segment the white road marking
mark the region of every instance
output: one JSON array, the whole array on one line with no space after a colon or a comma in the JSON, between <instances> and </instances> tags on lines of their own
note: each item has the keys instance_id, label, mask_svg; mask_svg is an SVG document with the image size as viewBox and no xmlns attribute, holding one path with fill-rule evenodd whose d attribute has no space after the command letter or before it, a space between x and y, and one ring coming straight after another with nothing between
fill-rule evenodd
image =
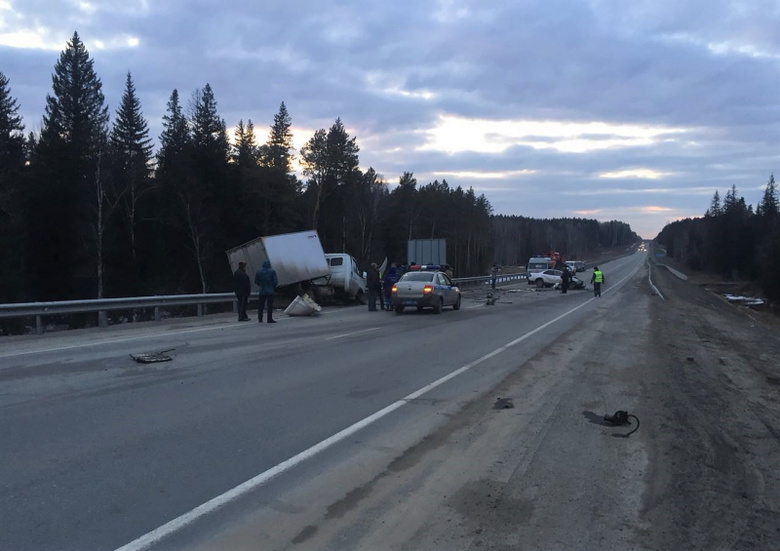
<instances>
[{"instance_id":1,"label":"white road marking","mask_svg":"<svg viewBox=\"0 0 780 551\"><path fill-rule=\"evenodd\" d=\"M324 340L333 340L346 337L365 333L375 331L381 329L380 327L376 327L353 332L333 336L325 338Z\"/></svg>"},{"instance_id":2,"label":"white road marking","mask_svg":"<svg viewBox=\"0 0 780 551\"><path fill-rule=\"evenodd\" d=\"M403 406L491 358L522 342L597 299L593 297L540 326L429 384L348 427L313 446L197 507L119 548L115 551L142 551L199 519L217 510L241 496L259 487L272 478L285 472L331 447ZM608 292L633 275L641 264L629 274L604 292Z\"/></svg>"}]
</instances>

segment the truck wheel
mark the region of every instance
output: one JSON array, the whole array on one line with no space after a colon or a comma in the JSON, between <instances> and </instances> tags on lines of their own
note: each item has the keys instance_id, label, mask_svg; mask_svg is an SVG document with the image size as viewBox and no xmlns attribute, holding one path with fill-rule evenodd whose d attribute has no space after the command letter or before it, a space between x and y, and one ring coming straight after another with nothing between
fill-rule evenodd
<instances>
[{"instance_id":1,"label":"truck wheel","mask_svg":"<svg viewBox=\"0 0 780 551\"><path fill-rule=\"evenodd\" d=\"M542 288L545 286L544 281L544 280L540 278L541 279L537 279L535 283L537 287L538 288Z\"/></svg>"},{"instance_id":2,"label":"truck wheel","mask_svg":"<svg viewBox=\"0 0 780 551\"><path fill-rule=\"evenodd\" d=\"M461 306L461 297L459 294L456 302L453 306L453 310L459 310Z\"/></svg>"},{"instance_id":3,"label":"truck wheel","mask_svg":"<svg viewBox=\"0 0 780 551\"><path fill-rule=\"evenodd\" d=\"M396 306L394 309L396 314L400 314L402 313L404 309L403 306Z\"/></svg>"},{"instance_id":4,"label":"truck wheel","mask_svg":"<svg viewBox=\"0 0 780 551\"><path fill-rule=\"evenodd\" d=\"M441 298L434 306L434 312L437 314L441 314L443 309L443 298Z\"/></svg>"},{"instance_id":5,"label":"truck wheel","mask_svg":"<svg viewBox=\"0 0 780 551\"><path fill-rule=\"evenodd\" d=\"M355 301L359 304L364 305L366 304L366 300L364 292L362 290L358 290L358 291L355 297Z\"/></svg>"}]
</instances>

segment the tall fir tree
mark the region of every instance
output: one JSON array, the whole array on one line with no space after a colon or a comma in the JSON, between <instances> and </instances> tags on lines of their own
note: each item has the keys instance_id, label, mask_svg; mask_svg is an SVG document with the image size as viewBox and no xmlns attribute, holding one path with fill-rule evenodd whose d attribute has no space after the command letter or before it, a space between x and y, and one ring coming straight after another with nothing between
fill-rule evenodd
<instances>
[{"instance_id":1,"label":"tall fir tree","mask_svg":"<svg viewBox=\"0 0 780 551\"><path fill-rule=\"evenodd\" d=\"M260 160L262 176L255 190L260 199L263 225L261 229L264 236L279 231L287 224L297 224L299 216L295 205L298 193L298 182L292 167L294 157L292 141L291 118L283 101L274 117L267 141L262 147Z\"/></svg>"},{"instance_id":2,"label":"tall fir tree","mask_svg":"<svg viewBox=\"0 0 780 551\"><path fill-rule=\"evenodd\" d=\"M151 178L152 141L149 135L148 123L143 115L131 74L127 72L125 88L114 122L111 133L111 159L112 177L119 201L123 222L118 232L122 237L120 244L115 250L114 264L122 275L121 290L122 294L135 294L143 290L139 287L140 279L138 260L138 250L137 227L139 220L139 207L141 199L151 188Z\"/></svg>"},{"instance_id":3,"label":"tall fir tree","mask_svg":"<svg viewBox=\"0 0 780 551\"><path fill-rule=\"evenodd\" d=\"M100 238L104 201L108 200L105 192L106 176L99 165L106 155L108 114L100 80L94 70L94 63L78 33L74 33L56 64L52 78L52 93L47 97L40 138L36 152L35 185L31 198L32 214L32 246L36 253L30 268L36 299L86 298L101 293Z\"/></svg>"},{"instance_id":4,"label":"tall fir tree","mask_svg":"<svg viewBox=\"0 0 780 551\"><path fill-rule=\"evenodd\" d=\"M709 207L705 215L709 217L714 217L718 216L722 214L722 209L720 195L717 189L714 194Z\"/></svg>"},{"instance_id":5,"label":"tall fir tree","mask_svg":"<svg viewBox=\"0 0 780 551\"><path fill-rule=\"evenodd\" d=\"M159 146L154 178L156 187L152 194L151 217L155 224L153 236L154 246L150 252L152 266L168 266L168 273L159 273L151 285L154 292L162 293L181 292L186 290L193 291L197 280L191 276L193 270L189 268L191 256L188 247L184 246L189 242L183 221L182 204L191 172L190 159L192 144L189 122L184 113L178 90L174 89L170 95L162 122L163 129L159 137Z\"/></svg>"},{"instance_id":6,"label":"tall fir tree","mask_svg":"<svg viewBox=\"0 0 780 551\"><path fill-rule=\"evenodd\" d=\"M778 191L773 174L772 174L766 186L761 200L757 208L757 214L767 219L776 219L780 213L780 201L778 198Z\"/></svg>"},{"instance_id":7,"label":"tall fir tree","mask_svg":"<svg viewBox=\"0 0 780 551\"><path fill-rule=\"evenodd\" d=\"M307 184L307 192L311 206L311 227L318 230L325 245L335 250L344 250L345 240L345 214L339 206L346 203L346 192L354 178L359 178L359 148L354 137L349 136L339 117L327 132L323 129L316 131L314 135L301 150L301 157L304 169L303 174L309 177Z\"/></svg>"},{"instance_id":8,"label":"tall fir tree","mask_svg":"<svg viewBox=\"0 0 780 551\"><path fill-rule=\"evenodd\" d=\"M16 99L12 97L8 78L0 71L0 256L3 260L0 264L0 302L8 302L22 300L25 292L24 263L27 250L24 246L24 218L22 197L24 168L26 158L24 128Z\"/></svg>"}]
</instances>

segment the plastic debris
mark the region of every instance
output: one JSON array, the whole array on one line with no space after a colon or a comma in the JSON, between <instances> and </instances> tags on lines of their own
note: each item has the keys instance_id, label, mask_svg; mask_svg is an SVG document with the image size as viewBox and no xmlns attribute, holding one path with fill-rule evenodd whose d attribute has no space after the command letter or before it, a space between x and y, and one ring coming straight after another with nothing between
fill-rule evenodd
<instances>
[{"instance_id":1,"label":"plastic debris","mask_svg":"<svg viewBox=\"0 0 780 551\"><path fill-rule=\"evenodd\" d=\"M159 352L153 352L137 354L130 354L130 357L135 361L139 363L151 363L171 361L173 358L165 353L175 350L176 349L169 349Z\"/></svg>"},{"instance_id":2,"label":"plastic debris","mask_svg":"<svg viewBox=\"0 0 780 551\"><path fill-rule=\"evenodd\" d=\"M297 296L284 311L284 314L291 316L306 316L321 312L322 307L307 295L301 296Z\"/></svg>"}]
</instances>

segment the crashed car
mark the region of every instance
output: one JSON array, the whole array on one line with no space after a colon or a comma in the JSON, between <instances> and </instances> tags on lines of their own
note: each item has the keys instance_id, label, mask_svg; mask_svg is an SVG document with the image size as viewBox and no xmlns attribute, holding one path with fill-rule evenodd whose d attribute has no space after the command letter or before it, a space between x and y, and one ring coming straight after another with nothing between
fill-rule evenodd
<instances>
[{"instance_id":1,"label":"crashed car","mask_svg":"<svg viewBox=\"0 0 780 551\"><path fill-rule=\"evenodd\" d=\"M570 279L569 285L568 289L573 290L579 290L585 288L585 282L573 274ZM553 288L557 290L561 289L561 283L556 283Z\"/></svg>"}]
</instances>

